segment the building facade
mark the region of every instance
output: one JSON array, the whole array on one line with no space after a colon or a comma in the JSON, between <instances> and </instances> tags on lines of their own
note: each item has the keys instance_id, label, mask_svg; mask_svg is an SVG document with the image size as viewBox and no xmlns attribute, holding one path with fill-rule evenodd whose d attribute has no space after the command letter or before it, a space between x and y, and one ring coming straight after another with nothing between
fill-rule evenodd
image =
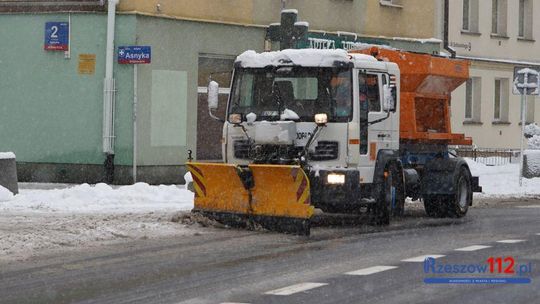
<instances>
[{"instance_id":1,"label":"building facade","mask_svg":"<svg viewBox=\"0 0 540 304\"><path fill-rule=\"evenodd\" d=\"M116 16L114 77L116 82L114 183L129 183L133 182L133 166L137 168L138 181L153 183L183 183L184 164L191 155L194 159L219 161L221 157L221 125L207 115L206 87L209 80L218 80L221 88L219 113L224 114L234 57L246 50L264 51L267 24L279 21L281 8L298 8L299 19L310 22L311 39L346 40L350 43L377 43L420 52L433 53L440 49L440 32L441 1L351 0L197 0L120 0ZM0 44L0 101L0 150L16 152L20 181L77 182L95 183L104 180L104 155L102 151L103 104L107 26L107 1L6 1L0 0L0 40L10 42ZM44 27L47 22L69 22L70 26L70 52L44 50ZM120 64L116 61L118 46L145 45L152 47L152 63L136 66ZM134 108L134 96L138 102Z\"/></svg>"},{"instance_id":2,"label":"building facade","mask_svg":"<svg viewBox=\"0 0 540 304\"><path fill-rule=\"evenodd\" d=\"M533 17L540 15L540 3L532 0L459 0L450 2L449 44L457 53L457 57L471 60L471 79L454 92L452 102L452 124L455 131L472 136L475 146L487 148L519 148L521 135L520 96L512 95L513 71L515 66L540 66L540 42L536 40L540 34L540 22ZM529 95L527 99L526 123L531 123L540 121L540 105L535 104L539 99Z\"/></svg>"}]
</instances>

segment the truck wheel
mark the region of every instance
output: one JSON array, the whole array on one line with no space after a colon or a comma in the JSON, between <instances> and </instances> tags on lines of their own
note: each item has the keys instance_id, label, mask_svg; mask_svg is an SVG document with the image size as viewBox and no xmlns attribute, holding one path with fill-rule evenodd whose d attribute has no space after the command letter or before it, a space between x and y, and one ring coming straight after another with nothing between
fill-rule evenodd
<instances>
[{"instance_id":1,"label":"truck wheel","mask_svg":"<svg viewBox=\"0 0 540 304\"><path fill-rule=\"evenodd\" d=\"M454 195L450 195L447 199L446 204L447 212L448 216L457 218L465 216L472 201L472 190L470 174L466 167L461 167L456 180L455 188L456 190Z\"/></svg>"},{"instance_id":2,"label":"truck wheel","mask_svg":"<svg viewBox=\"0 0 540 304\"><path fill-rule=\"evenodd\" d=\"M403 175L400 169L396 166L392 166L392 169L395 170L393 175L395 178L394 183L395 181L395 185L393 188L393 195L391 203L391 217L401 217L404 215L405 201L405 192Z\"/></svg>"},{"instance_id":3,"label":"truck wheel","mask_svg":"<svg viewBox=\"0 0 540 304\"><path fill-rule=\"evenodd\" d=\"M446 216L446 204L444 200L441 196L435 195L425 195L423 198L425 213L430 217L440 218Z\"/></svg>"},{"instance_id":4,"label":"truck wheel","mask_svg":"<svg viewBox=\"0 0 540 304\"><path fill-rule=\"evenodd\" d=\"M392 208L396 203L396 201L399 195L399 177L398 170L395 165L390 165L385 171L385 175L384 180L382 184L379 189L377 204L375 208L375 225L389 225L392 213Z\"/></svg>"}]
</instances>

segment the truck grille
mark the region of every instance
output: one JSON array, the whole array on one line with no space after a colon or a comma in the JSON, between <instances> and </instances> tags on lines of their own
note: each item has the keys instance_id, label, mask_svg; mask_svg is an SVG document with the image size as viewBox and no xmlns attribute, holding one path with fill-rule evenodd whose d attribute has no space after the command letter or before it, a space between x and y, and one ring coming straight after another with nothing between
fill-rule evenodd
<instances>
[{"instance_id":1,"label":"truck grille","mask_svg":"<svg viewBox=\"0 0 540 304\"><path fill-rule=\"evenodd\" d=\"M310 154L310 159L316 161L322 161L333 160L338 159L339 155L339 143L335 141L319 141L316 146L314 152ZM249 141L245 140L236 140L233 144L234 157L237 159L250 159L250 146ZM291 157L297 156L303 149L303 147L282 147L270 145L264 145L263 148L264 152L268 153L273 152L280 151L280 155Z\"/></svg>"},{"instance_id":2,"label":"truck grille","mask_svg":"<svg viewBox=\"0 0 540 304\"><path fill-rule=\"evenodd\" d=\"M234 157L238 159L249 159L249 155L250 145L248 140L236 140L233 145L234 153Z\"/></svg>"},{"instance_id":3,"label":"truck grille","mask_svg":"<svg viewBox=\"0 0 540 304\"><path fill-rule=\"evenodd\" d=\"M310 155L311 160L319 161L332 160L338 159L339 153L339 143L335 141L319 141L316 147L315 148L315 152Z\"/></svg>"}]
</instances>

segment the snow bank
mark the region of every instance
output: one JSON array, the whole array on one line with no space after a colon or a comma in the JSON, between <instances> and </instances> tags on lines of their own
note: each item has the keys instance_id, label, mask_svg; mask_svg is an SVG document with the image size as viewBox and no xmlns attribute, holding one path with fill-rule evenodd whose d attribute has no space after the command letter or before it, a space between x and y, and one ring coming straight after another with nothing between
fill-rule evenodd
<instances>
[{"instance_id":1,"label":"snow bank","mask_svg":"<svg viewBox=\"0 0 540 304\"><path fill-rule=\"evenodd\" d=\"M12 200L14 196L12 192L0 185L0 202L6 202Z\"/></svg>"},{"instance_id":2,"label":"snow bank","mask_svg":"<svg viewBox=\"0 0 540 304\"><path fill-rule=\"evenodd\" d=\"M6 202L0 203L0 210L18 211L55 212L80 213L140 213L156 211L170 211L189 210L193 208L193 193L183 187L159 185L154 187L144 183L138 183L133 185L114 188L105 184L98 184L94 186L84 184L65 189L39 190L22 190L20 194ZM2 193L0 189L0 198Z\"/></svg>"},{"instance_id":3,"label":"snow bank","mask_svg":"<svg viewBox=\"0 0 540 304\"><path fill-rule=\"evenodd\" d=\"M535 123L530 123L532 124L527 124L524 129L525 133L526 136L531 137L535 135L539 135L540 137L540 126L539 126Z\"/></svg>"},{"instance_id":4,"label":"snow bank","mask_svg":"<svg viewBox=\"0 0 540 304\"><path fill-rule=\"evenodd\" d=\"M536 150L540 150L540 135L534 135L528 139L528 148L531 149Z\"/></svg>"},{"instance_id":5,"label":"snow bank","mask_svg":"<svg viewBox=\"0 0 540 304\"><path fill-rule=\"evenodd\" d=\"M508 164L501 166L488 166L475 162L471 159L467 159L467 162L471 170L472 176L479 176L479 182L483 189L483 193L478 195L485 197L494 197L507 196L516 197L534 195L540 194L540 178L523 179L523 187L519 187L519 164Z\"/></svg>"},{"instance_id":6,"label":"snow bank","mask_svg":"<svg viewBox=\"0 0 540 304\"><path fill-rule=\"evenodd\" d=\"M251 50L246 51L237 57L236 62L240 63L242 67L259 68L263 68L269 66L296 65L318 67L333 67L335 61L339 61L347 63L352 61L345 50L338 49L332 50L308 49L287 49L287 50L271 52L257 53L255 51Z\"/></svg>"},{"instance_id":7,"label":"snow bank","mask_svg":"<svg viewBox=\"0 0 540 304\"><path fill-rule=\"evenodd\" d=\"M0 159L15 159L16 157L16 155L12 152L0 152Z\"/></svg>"}]
</instances>

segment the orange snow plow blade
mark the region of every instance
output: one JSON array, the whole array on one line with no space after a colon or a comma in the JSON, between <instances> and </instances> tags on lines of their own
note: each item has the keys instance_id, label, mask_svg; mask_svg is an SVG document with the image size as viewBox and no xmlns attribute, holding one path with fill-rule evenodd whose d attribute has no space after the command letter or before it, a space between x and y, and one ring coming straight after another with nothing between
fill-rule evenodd
<instances>
[{"instance_id":1,"label":"orange snow plow blade","mask_svg":"<svg viewBox=\"0 0 540 304\"><path fill-rule=\"evenodd\" d=\"M195 205L193 211L204 215L227 225L253 228L259 226L266 229L274 231L308 235L310 228L310 220L314 211L314 207L310 205L310 190L309 179L303 170L298 166L272 165L249 165L247 168L229 164L188 163L187 167L193 177L195 192Z\"/></svg>"}]
</instances>

